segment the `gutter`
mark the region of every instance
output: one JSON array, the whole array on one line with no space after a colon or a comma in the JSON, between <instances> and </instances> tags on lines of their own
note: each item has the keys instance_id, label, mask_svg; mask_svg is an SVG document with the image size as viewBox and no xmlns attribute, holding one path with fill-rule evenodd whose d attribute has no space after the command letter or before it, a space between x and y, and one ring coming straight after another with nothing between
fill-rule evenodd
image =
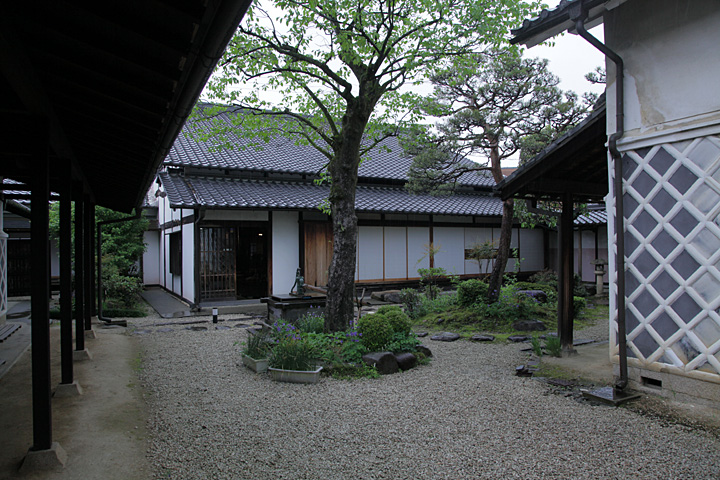
<instances>
[{"instance_id":1,"label":"gutter","mask_svg":"<svg viewBox=\"0 0 720 480\"><path fill-rule=\"evenodd\" d=\"M628 378L625 312L626 308L625 295L625 253L624 244L625 240L624 225L623 190L622 163L621 154L617 147L617 141L624 136L624 64L622 58L592 35L586 29L584 23L588 16L588 11L584 4L583 0L569 7L570 19L574 21L577 33L614 63L616 67L615 89L616 97L616 132L609 137L608 146L614 166L615 227L617 239L616 244L617 251L616 262L617 301L618 317L618 336L620 377L615 384L615 389L621 391L628 386Z\"/></svg>"},{"instance_id":2,"label":"gutter","mask_svg":"<svg viewBox=\"0 0 720 480\"><path fill-rule=\"evenodd\" d=\"M97 318L109 325L114 325L127 326L127 322L123 320L116 321L103 316L102 279L102 236L101 234L103 225L125 222L140 219L142 214L142 209L136 209L135 215L119 219L97 222L96 226L97 234L97 270L98 288L97 297L98 301Z\"/></svg>"}]
</instances>

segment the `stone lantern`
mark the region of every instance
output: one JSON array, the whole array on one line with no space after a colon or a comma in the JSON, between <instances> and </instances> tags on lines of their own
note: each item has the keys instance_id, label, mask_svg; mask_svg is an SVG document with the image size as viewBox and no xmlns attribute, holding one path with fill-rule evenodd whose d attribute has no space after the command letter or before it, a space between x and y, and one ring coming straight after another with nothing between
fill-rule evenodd
<instances>
[{"instance_id":1,"label":"stone lantern","mask_svg":"<svg viewBox=\"0 0 720 480\"><path fill-rule=\"evenodd\" d=\"M603 278L606 272L605 267L608 263L605 259L600 258L594 260L591 262L595 267L594 271L596 278L596 295L602 295L604 285Z\"/></svg>"}]
</instances>

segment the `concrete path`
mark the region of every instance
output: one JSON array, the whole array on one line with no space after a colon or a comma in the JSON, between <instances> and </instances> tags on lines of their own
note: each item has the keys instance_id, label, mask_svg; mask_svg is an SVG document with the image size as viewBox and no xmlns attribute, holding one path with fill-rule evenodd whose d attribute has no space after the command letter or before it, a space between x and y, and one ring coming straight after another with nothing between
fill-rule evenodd
<instances>
[{"instance_id":1,"label":"concrete path","mask_svg":"<svg viewBox=\"0 0 720 480\"><path fill-rule=\"evenodd\" d=\"M141 479L150 478L150 470L146 456L146 412L142 389L137 379L137 369L141 368L141 357L137 338L125 335L126 328L94 325L97 339L86 339L86 346L92 353L92 359L74 363L74 377L83 389L83 395L59 398L55 397L52 402L53 440L58 442L68 455L66 466L52 471L20 475L18 470L32 442L31 348L24 352L10 372L0 380L0 479ZM51 356L52 386L57 387L60 378L59 327L56 323L51 328Z\"/></svg>"},{"instance_id":2,"label":"concrete path","mask_svg":"<svg viewBox=\"0 0 720 480\"><path fill-rule=\"evenodd\" d=\"M192 315L189 305L181 301L176 297L159 287L147 287L141 294L144 300L153 307L154 310L163 318L176 318L190 316Z\"/></svg>"}]
</instances>

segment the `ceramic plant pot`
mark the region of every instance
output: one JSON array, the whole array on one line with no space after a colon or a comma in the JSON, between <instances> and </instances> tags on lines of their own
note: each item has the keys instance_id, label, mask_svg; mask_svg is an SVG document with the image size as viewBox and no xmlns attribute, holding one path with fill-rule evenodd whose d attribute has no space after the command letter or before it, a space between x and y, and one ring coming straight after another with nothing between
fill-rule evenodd
<instances>
[{"instance_id":1,"label":"ceramic plant pot","mask_svg":"<svg viewBox=\"0 0 720 480\"><path fill-rule=\"evenodd\" d=\"M320 373L323 367L319 366L316 370L309 371L286 370L269 367L268 370L273 380L282 382L295 383L300 383L313 384L318 382L320 377Z\"/></svg>"},{"instance_id":2,"label":"ceramic plant pot","mask_svg":"<svg viewBox=\"0 0 720 480\"><path fill-rule=\"evenodd\" d=\"M269 359L267 358L259 359L255 359L243 353L242 356L242 361L244 365L252 370L257 373L263 373L267 371Z\"/></svg>"}]
</instances>

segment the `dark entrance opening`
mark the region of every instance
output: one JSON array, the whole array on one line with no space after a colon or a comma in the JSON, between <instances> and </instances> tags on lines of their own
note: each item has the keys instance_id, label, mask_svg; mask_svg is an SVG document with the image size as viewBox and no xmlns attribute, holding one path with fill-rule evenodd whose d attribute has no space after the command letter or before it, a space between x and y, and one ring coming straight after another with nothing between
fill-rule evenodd
<instances>
[{"instance_id":1,"label":"dark entrance opening","mask_svg":"<svg viewBox=\"0 0 720 480\"><path fill-rule=\"evenodd\" d=\"M258 298L268 296L268 253L269 229L266 223L249 223L243 222L238 231L236 263L237 299Z\"/></svg>"}]
</instances>

